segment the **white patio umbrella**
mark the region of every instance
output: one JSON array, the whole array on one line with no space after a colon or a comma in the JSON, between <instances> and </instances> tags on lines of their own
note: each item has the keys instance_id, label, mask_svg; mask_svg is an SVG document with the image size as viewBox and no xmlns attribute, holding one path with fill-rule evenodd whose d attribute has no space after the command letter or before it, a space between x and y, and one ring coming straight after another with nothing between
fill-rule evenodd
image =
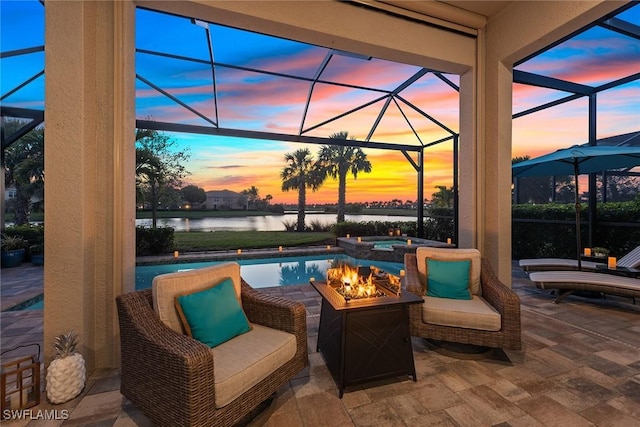
<instances>
[{"instance_id":1,"label":"white patio umbrella","mask_svg":"<svg viewBox=\"0 0 640 427\"><path fill-rule=\"evenodd\" d=\"M575 183L575 201L578 269L581 269L580 205L579 200L578 175L617 169L630 168L640 165L640 147L624 146L601 146L577 145L565 149L561 149L551 153L512 165L513 177L542 176L551 176L574 175Z\"/></svg>"}]
</instances>

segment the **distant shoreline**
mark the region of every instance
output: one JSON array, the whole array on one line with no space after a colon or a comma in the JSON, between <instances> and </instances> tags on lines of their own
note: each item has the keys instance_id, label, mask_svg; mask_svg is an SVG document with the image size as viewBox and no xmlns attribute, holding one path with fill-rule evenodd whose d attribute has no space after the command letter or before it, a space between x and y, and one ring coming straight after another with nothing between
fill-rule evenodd
<instances>
[{"instance_id":1,"label":"distant shoreline","mask_svg":"<svg viewBox=\"0 0 640 427\"><path fill-rule=\"evenodd\" d=\"M283 213L279 213L263 211L225 211L203 210L159 210L157 214L158 219L180 218L189 219L220 218L238 218L249 217L280 216L294 214L298 211L292 210L288 210ZM417 217L417 210L413 209L394 209L374 208L372 209L364 209L360 212L355 213L347 212L347 215L364 215L387 216L406 216ZM31 214L30 223L36 225L41 225L44 221L44 214L40 212ZM136 210L136 219L151 219L152 215L151 211L143 210ZM326 215L336 215L336 212L329 212L322 210L312 209L305 211L305 214ZM12 225L13 215L8 212L5 216L5 224L8 226Z\"/></svg>"},{"instance_id":2,"label":"distant shoreline","mask_svg":"<svg viewBox=\"0 0 640 427\"><path fill-rule=\"evenodd\" d=\"M226 217L231 218L236 217L259 216L283 216L284 214L264 211L223 211L201 210L194 210L190 211L184 210L159 210L156 217L160 219L173 218L187 218L191 219L204 218L222 218ZM418 212L414 209L363 209L361 212L353 213L348 212L348 214L361 215L398 216L416 216ZM136 211L136 219L148 219L152 218L152 212L146 211ZM307 210L305 214L317 214L336 215L336 212L329 212L318 210ZM285 214L289 214L295 213L298 211L285 211Z\"/></svg>"}]
</instances>

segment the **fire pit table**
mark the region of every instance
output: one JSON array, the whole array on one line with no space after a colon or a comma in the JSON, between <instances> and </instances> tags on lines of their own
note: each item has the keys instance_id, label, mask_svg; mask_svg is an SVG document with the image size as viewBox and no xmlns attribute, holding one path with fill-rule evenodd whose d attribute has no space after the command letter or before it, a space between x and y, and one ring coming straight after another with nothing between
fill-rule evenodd
<instances>
[{"instance_id":1,"label":"fire pit table","mask_svg":"<svg viewBox=\"0 0 640 427\"><path fill-rule=\"evenodd\" d=\"M332 280L330 269L327 282L311 281L312 286L321 294L322 299L317 348L322 354L339 390L339 398L343 396L345 387L379 379L404 375L409 375L416 381L416 375L409 326L408 305L422 303L423 299L409 292L401 293L400 281L377 279L369 281L376 286L364 292L364 296L349 297L357 292L345 292L345 288L352 288L351 284Z\"/></svg>"}]
</instances>

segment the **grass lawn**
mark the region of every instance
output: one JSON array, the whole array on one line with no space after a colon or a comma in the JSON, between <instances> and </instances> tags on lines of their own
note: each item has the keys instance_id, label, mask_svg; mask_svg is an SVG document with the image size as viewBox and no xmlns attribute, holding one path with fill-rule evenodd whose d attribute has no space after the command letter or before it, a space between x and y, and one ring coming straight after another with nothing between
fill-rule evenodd
<instances>
[{"instance_id":1,"label":"grass lawn","mask_svg":"<svg viewBox=\"0 0 640 427\"><path fill-rule=\"evenodd\" d=\"M279 246L288 247L299 246L335 244L335 236L329 232L307 232L263 231L227 231L205 232L182 232L176 231L174 235L176 249L183 252L194 251L239 249L275 248Z\"/></svg>"}]
</instances>

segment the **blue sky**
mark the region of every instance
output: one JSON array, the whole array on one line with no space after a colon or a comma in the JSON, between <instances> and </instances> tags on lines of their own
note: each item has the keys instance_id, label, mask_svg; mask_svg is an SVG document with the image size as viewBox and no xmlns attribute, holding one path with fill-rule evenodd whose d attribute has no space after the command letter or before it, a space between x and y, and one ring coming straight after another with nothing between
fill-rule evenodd
<instances>
[{"instance_id":1,"label":"blue sky","mask_svg":"<svg viewBox=\"0 0 640 427\"><path fill-rule=\"evenodd\" d=\"M309 82L283 77L279 73L309 78L314 76L328 49L214 25L210 26L215 62L239 65L246 69L216 68L215 81L218 95L217 116L213 100L213 75L208 64L209 54L205 29L189 20L147 10L137 10L137 47L197 59L193 61L136 53L137 73L198 111L222 127L281 133L298 133L310 86ZM353 85L390 91L419 71L419 67L376 59L366 59L344 55L334 55L320 78L339 85L318 83L314 87L304 125L307 135L324 137L343 130L360 140L365 139L384 104L384 99L340 119L319 125L335 116L379 98L383 92L360 89ZM188 147L192 155L188 182L210 190L229 189L237 192L256 184L262 196L272 194L274 203L295 202L296 194L280 191L279 171L285 166L283 154L302 148L302 144L185 134L172 134L181 147ZM520 65L517 69L590 85L600 85L640 71L640 41L596 27ZM405 99L391 104L370 140L411 144L427 143L449 136L448 132L419 115L411 106L422 109L454 132L458 131L458 93L434 74L428 73L399 94ZM556 149L588 141L588 103L584 98L516 119L513 123L513 156L528 154L534 157ZM416 199L416 173L400 152L366 149L373 166L372 174L362 174L348 185L347 201ZM44 45L44 16L42 4L35 1L1 1L0 45L3 52ZM640 80L598 95L598 138L640 130ZM170 100L142 81L136 80L137 117L169 122L213 126L207 121ZM44 52L2 58L0 82L2 95L43 69ZM428 199L437 185L452 185L452 144L447 142L426 150L425 194ZM556 91L514 84L513 101L514 113L566 96ZM42 76L2 101L6 105L39 109L43 107L44 80ZM312 204L336 201L336 183L328 182L316 193L307 195ZM618 17L640 26L640 6L636 6ZM252 67L275 73L268 75L252 72ZM459 76L445 75L455 85ZM319 147L311 144L310 149L315 153ZM413 134L411 127L417 131L420 141Z\"/></svg>"}]
</instances>

